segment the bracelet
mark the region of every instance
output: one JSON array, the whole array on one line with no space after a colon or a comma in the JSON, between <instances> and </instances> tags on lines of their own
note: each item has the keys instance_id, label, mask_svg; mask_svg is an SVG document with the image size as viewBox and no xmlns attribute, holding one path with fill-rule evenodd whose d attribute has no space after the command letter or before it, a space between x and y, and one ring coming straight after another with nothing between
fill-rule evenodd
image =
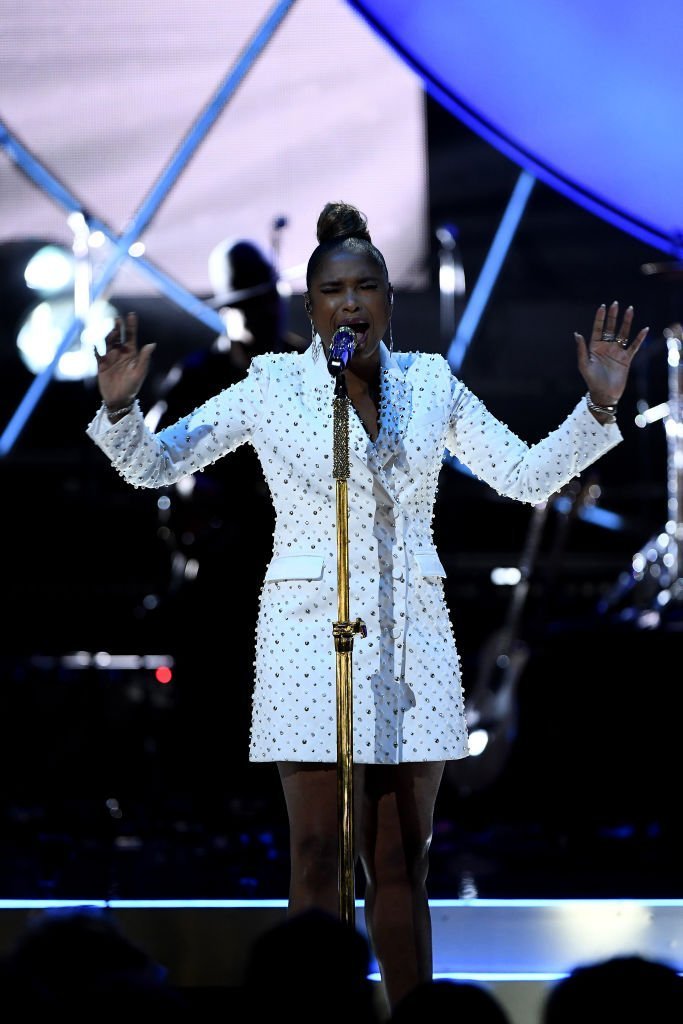
<instances>
[{"instance_id":1,"label":"bracelet","mask_svg":"<svg viewBox=\"0 0 683 1024\"><path fill-rule=\"evenodd\" d=\"M124 407L112 409L105 404L107 403L103 403L106 412L109 417L126 415L132 411L135 404L135 400L128 405Z\"/></svg>"},{"instance_id":2,"label":"bracelet","mask_svg":"<svg viewBox=\"0 0 683 1024\"><path fill-rule=\"evenodd\" d=\"M616 422L617 403L606 405L600 405L594 402L591 397L590 392L586 392L585 399L588 408L592 413L596 413L604 415L607 417L606 423L612 423Z\"/></svg>"}]
</instances>

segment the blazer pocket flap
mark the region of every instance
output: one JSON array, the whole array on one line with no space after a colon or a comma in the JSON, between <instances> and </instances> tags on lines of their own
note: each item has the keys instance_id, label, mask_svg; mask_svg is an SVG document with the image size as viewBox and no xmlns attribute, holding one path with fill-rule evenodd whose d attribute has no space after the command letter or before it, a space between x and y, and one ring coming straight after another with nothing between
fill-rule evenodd
<instances>
[{"instance_id":1,"label":"blazer pocket flap","mask_svg":"<svg viewBox=\"0 0 683 1024\"><path fill-rule=\"evenodd\" d=\"M446 572L436 552L434 551L415 552L415 560L421 575L426 576L446 577Z\"/></svg>"},{"instance_id":2,"label":"blazer pocket flap","mask_svg":"<svg viewBox=\"0 0 683 1024\"><path fill-rule=\"evenodd\" d=\"M265 577L265 581L304 580L321 580L323 572L324 560L322 556L310 555L288 555L273 558L267 569Z\"/></svg>"}]
</instances>

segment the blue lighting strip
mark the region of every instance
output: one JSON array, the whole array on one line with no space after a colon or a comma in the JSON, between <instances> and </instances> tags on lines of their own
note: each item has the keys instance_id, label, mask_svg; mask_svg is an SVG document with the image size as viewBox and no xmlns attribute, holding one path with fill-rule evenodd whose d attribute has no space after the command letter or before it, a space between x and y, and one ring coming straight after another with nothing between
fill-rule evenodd
<instances>
[{"instance_id":1,"label":"blue lighting strip","mask_svg":"<svg viewBox=\"0 0 683 1024\"><path fill-rule=\"evenodd\" d=\"M566 972L492 972L434 972L433 979L473 982L552 982L568 976ZM381 982L381 976L379 972L374 972L368 975L368 979L374 982Z\"/></svg>"},{"instance_id":2,"label":"blue lighting strip","mask_svg":"<svg viewBox=\"0 0 683 1024\"><path fill-rule=\"evenodd\" d=\"M485 309L536 180L528 171L521 171L487 256L469 300L461 318L454 338L447 353L447 359L454 373L459 373L467 351Z\"/></svg>"},{"instance_id":3,"label":"blue lighting strip","mask_svg":"<svg viewBox=\"0 0 683 1024\"><path fill-rule=\"evenodd\" d=\"M16 137L12 135L4 124L0 121L0 147L4 148L15 163L33 183L47 193L60 205L70 213L81 212L86 219L90 231L100 231L111 241L118 245L118 237L107 224L83 212L83 204L46 168L37 159ZM208 306L182 286L142 257L128 257L134 260L139 270L150 279L177 304L218 332L223 334L224 324L221 318L212 307Z\"/></svg>"},{"instance_id":4,"label":"blue lighting strip","mask_svg":"<svg viewBox=\"0 0 683 1024\"><path fill-rule=\"evenodd\" d=\"M626 520L619 514L603 508L595 507L589 507L578 512L579 518L583 520L612 531L622 531L626 526Z\"/></svg>"},{"instance_id":5,"label":"blue lighting strip","mask_svg":"<svg viewBox=\"0 0 683 1024\"><path fill-rule=\"evenodd\" d=\"M86 900L64 899L0 899L0 911L32 911L84 907L117 910L254 910L281 909L285 914L288 903L286 898L276 899L102 899ZM678 909L683 908L683 898L636 898L624 897L603 899L593 898L545 898L515 898L429 899L430 909L470 909L474 910L522 908L542 908L547 909L591 906L606 907L641 907L651 910L655 908ZM552 982L566 976L568 972L560 970L522 970L506 969L438 971L434 978L479 982ZM380 981L380 976L374 959L367 977L372 981ZM356 898L355 907L363 911L364 901Z\"/></svg>"},{"instance_id":6,"label":"blue lighting strip","mask_svg":"<svg viewBox=\"0 0 683 1024\"><path fill-rule=\"evenodd\" d=\"M287 898L271 899L109 899L2 898L0 902L0 910L29 910L86 906L122 909L253 909L288 908ZM554 908L585 906L622 906L650 908L674 908L683 909L683 898L655 898L613 897L609 898L490 898L459 899L455 898L433 898L428 901L431 909ZM355 899L356 909L363 909L365 902L361 899Z\"/></svg>"},{"instance_id":7,"label":"blue lighting strip","mask_svg":"<svg viewBox=\"0 0 683 1024\"><path fill-rule=\"evenodd\" d=\"M101 294L115 275L120 265L129 255L129 248L141 235L223 109L266 45L293 4L295 0L280 0L271 11L244 50L233 68L194 125L120 237L115 242L117 251L103 268L97 280L92 283L91 296L94 300ZM6 455L12 447L48 384L63 353L68 349L84 326L81 320L74 319L68 326L51 362L33 381L0 439L0 456ZM73 206L73 198L54 180L60 200L72 211L80 210L80 204ZM40 177L46 186L49 182L48 171L40 167ZM181 297L177 287L172 297L176 299ZM4 143L4 136L0 136L0 141ZM13 149L18 153L16 144Z\"/></svg>"},{"instance_id":8,"label":"blue lighting strip","mask_svg":"<svg viewBox=\"0 0 683 1024\"><path fill-rule=\"evenodd\" d=\"M61 205L70 212L78 212L82 209L81 205L67 189L13 136L5 124L0 119L0 145L8 154L11 160L18 165L39 188L49 194Z\"/></svg>"},{"instance_id":9,"label":"blue lighting strip","mask_svg":"<svg viewBox=\"0 0 683 1024\"><path fill-rule=\"evenodd\" d=\"M455 375L459 372L472 339L485 309L536 180L528 171L521 171L485 261L457 328L456 333L447 353L448 362ZM472 477L472 472L454 456L445 453L444 462L457 471Z\"/></svg>"},{"instance_id":10,"label":"blue lighting strip","mask_svg":"<svg viewBox=\"0 0 683 1024\"><path fill-rule=\"evenodd\" d=\"M620 531L624 529L626 525L625 519L618 514L603 508L590 505L586 506L578 510L577 514L579 518L585 521L613 531ZM556 508L566 515L571 509L571 502L566 497L558 497L554 502Z\"/></svg>"},{"instance_id":11,"label":"blue lighting strip","mask_svg":"<svg viewBox=\"0 0 683 1024\"><path fill-rule=\"evenodd\" d=\"M225 106L243 80L293 4L295 0L281 0L274 7L241 55L233 69L218 89L215 95L190 130L186 138L142 204L122 237L120 244L126 251L155 214L159 206Z\"/></svg>"}]
</instances>

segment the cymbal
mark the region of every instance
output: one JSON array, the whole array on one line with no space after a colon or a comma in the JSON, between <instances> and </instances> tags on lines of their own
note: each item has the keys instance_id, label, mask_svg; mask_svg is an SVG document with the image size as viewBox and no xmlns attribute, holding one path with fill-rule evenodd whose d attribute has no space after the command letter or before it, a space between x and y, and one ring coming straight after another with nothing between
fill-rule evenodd
<instances>
[{"instance_id":1,"label":"cymbal","mask_svg":"<svg viewBox=\"0 0 683 1024\"><path fill-rule=\"evenodd\" d=\"M205 303L213 308L219 308L232 305L243 300L274 291L277 287L277 283L273 280L248 288L222 293L205 300Z\"/></svg>"},{"instance_id":2,"label":"cymbal","mask_svg":"<svg viewBox=\"0 0 683 1024\"><path fill-rule=\"evenodd\" d=\"M645 263L641 265L641 272L647 276L660 276L669 279L683 278L683 261L673 261L669 262L661 262Z\"/></svg>"}]
</instances>

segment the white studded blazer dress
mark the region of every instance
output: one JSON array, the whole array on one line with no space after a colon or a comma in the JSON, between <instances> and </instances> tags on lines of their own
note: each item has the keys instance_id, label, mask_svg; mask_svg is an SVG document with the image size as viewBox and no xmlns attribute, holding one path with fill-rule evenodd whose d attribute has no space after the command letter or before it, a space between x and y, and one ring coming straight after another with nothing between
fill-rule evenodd
<instances>
[{"instance_id":1,"label":"white studded blazer dress","mask_svg":"<svg viewBox=\"0 0 683 1024\"><path fill-rule=\"evenodd\" d=\"M443 587L444 572L433 542L432 519L439 473L447 450L499 493L532 505L547 499L623 438L616 424L599 425L582 399L560 426L532 447L520 439L456 378L442 355L390 352L381 343L380 435L372 443L352 405L349 412L349 615L364 621L368 636L355 635L352 654L353 756L356 763L392 763L457 759L469 754L460 665ZM114 425L101 407L86 431L125 479L136 487L166 487L247 443L257 451L276 511L272 554L262 586L258 615L249 756L251 761L337 762L336 669L333 624L337 619L336 483L333 474L333 399L335 383L322 356L316 362L309 347L304 353L267 354L254 358L247 377L219 393L178 422L154 434L145 424L139 405ZM225 585L239 587L239 575Z\"/></svg>"}]
</instances>

